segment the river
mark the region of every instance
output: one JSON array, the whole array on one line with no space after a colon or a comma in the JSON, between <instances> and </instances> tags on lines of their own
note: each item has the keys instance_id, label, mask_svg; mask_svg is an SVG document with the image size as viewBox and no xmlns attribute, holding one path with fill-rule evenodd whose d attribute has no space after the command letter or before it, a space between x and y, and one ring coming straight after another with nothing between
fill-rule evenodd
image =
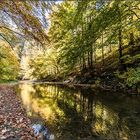
<instances>
[{"instance_id":1,"label":"river","mask_svg":"<svg viewBox=\"0 0 140 140\"><path fill-rule=\"evenodd\" d=\"M132 96L127 96L118 92L118 93L103 91L95 89L87 88L68 87L64 86L53 85L34 83L21 83L16 86L16 90L17 94L20 98L22 100L23 106L26 110L28 115L31 119L33 123L41 123L46 125L52 135L54 135L55 140L140 140L140 97Z\"/></svg>"}]
</instances>

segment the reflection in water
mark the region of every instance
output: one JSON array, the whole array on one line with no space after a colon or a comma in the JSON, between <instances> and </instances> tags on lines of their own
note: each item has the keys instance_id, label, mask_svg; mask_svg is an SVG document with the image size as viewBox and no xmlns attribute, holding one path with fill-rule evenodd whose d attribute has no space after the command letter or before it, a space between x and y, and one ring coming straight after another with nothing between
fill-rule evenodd
<instances>
[{"instance_id":1,"label":"reflection in water","mask_svg":"<svg viewBox=\"0 0 140 140\"><path fill-rule=\"evenodd\" d=\"M140 104L139 99L133 99L126 97L119 98L114 95L108 94L111 96L107 96L103 93L100 97L101 92L98 93L90 89L81 89L83 90L78 89L62 87L52 85L38 84L34 85L30 84L19 84L20 94L21 98L29 116L33 117L37 116L41 118L45 121L51 132L55 134L56 139L65 140L75 140L79 139L84 138L88 140L93 139L99 139L122 140L135 140L140 139L140 110L139 108Z\"/></svg>"}]
</instances>

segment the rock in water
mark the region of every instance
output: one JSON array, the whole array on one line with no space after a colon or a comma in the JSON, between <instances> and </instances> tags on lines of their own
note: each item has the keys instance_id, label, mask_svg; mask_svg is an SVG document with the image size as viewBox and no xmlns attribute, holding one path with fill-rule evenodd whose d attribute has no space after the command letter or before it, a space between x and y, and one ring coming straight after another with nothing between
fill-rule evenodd
<instances>
[{"instance_id":1,"label":"rock in water","mask_svg":"<svg viewBox=\"0 0 140 140\"><path fill-rule=\"evenodd\" d=\"M41 133L42 125L38 124L34 124L32 127L34 131L35 136L36 135L39 135L40 131Z\"/></svg>"},{"instance_id":2,"label":"rock in water","mask_svg":"<svg viewBox=\"0 0 140 140\"><path fill-rule=\"evenodd\" d=\"M44 126L40 124L34 124L32 127L34 131L34 134L37 136L42 135L45 140L49 140L50 138L50 134L48 133L48 129Z\"/></svg>"}]
</instances>

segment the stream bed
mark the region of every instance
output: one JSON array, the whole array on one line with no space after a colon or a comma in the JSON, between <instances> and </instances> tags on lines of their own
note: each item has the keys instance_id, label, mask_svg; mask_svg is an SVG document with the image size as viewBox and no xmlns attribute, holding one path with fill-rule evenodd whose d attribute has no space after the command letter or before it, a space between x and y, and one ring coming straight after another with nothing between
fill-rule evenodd
<instances>
[{"instance_id":1,"label":"stream bed","mask_svg":"<svg viewBox=\"0 0 140 140\"><path fill-rule=\"evenodd\" d=\"M119 93L101 91L96 89L87 88L67 87L66 86L50 85L44 83L38 84L40 83L25 83L27 82L16 85L16 89L17 95L21 98L23 105L27 112L27 114L31 119L33 126L37 125L41 125L47 129L47 139L52 140L50 139L59 140L140 140L140 96L127 96L118 92Z\"/></svg>"}]
</instances>

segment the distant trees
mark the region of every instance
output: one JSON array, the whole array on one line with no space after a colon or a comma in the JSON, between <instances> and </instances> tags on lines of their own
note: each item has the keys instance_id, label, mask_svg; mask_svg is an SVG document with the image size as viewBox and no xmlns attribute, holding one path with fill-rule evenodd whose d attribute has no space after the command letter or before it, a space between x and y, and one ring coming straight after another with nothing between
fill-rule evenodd
<instances>
[{"instance_id":1,"label":"distant trees","mask_svg":"<svg viewBox=\"0 0 140 140\"><path fill-rule=\"evenodd\" d=\"M46 51L43 53L36 56L38 57L32 58L31 58L29 63L30 71L30 77L34 79L46 79L46 78L50 79L54 79L58 77L59 75L60 77L60 72L61 68L59 66L57 58L57 52L56 54L55 50L51 49L51 50Z\"/></svg>"}]
</instances>

